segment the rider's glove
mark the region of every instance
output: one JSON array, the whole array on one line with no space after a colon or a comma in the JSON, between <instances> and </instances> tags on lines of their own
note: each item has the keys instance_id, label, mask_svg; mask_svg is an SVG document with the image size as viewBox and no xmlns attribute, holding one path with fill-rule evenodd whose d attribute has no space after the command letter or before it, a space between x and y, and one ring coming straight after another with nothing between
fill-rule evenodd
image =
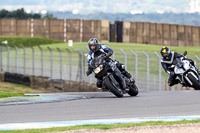
<instances>
[{"instance_id":1,"label":"rider's glove","mask_svg":"<svg viewBox=\"0 0 200 133\"><path fill-rule=\"evenodd\" d=\"M175 75L175 73L176 72L172 71L170 73L171 76Z\"/></svg>"},{"instance_id":2,"label":"rider's glove","mask_svg":"<svg viewBox=\"0 0 200 133\"><path fill-rule=\"evenodd\" d=\"M105 55L102 57L105 59L108 57Z\"/></svg>"},{"instance_id":3,"label":"rider's glove","mask_svg":"<svg viewBox=\"0 0 200 133\"><path fill-rule=\"evenodd\" d=\"M182 60L183 60L186 58L184 57L179 58Z\"/></svg>"},{"instance_id":4,"label":"rider's glove","mask_svg":"<svg viewBox=\"0 0 200 133\"><path fill-rule=\"evenodd\" d=\"M122 69L125 69L125 65L123 64L121 65Z\"/></svg>"},{"instance_id":5,"label":"rider's glove","mask_svg":"<svg viewBox=\"0 0 200 133\"><path fill-rule=\"evenodd\" d=\"M88 76L93 72L89 70L88 70L86 73L87 77Z\"/></svg>"},{"instance_id":6,"label":"rider's glove","mask_svg":"<svg viewBox=\"0 0 200 133\"><path fill-rule=\"evenodd\" d=\"M106 56L106 58L111 56L113 54L110 53L108 53L104 56Z\"/></svg>"},{"instance_id":7,"label":"rider's glove","mask_svg":"<svg viewBox=\"0 0 200 133\"><path fill-rule=\"evenodd\" d=\"M166 73L170 74L170 71L168 70L166 70Z\"/></svg>"}]
</instances>

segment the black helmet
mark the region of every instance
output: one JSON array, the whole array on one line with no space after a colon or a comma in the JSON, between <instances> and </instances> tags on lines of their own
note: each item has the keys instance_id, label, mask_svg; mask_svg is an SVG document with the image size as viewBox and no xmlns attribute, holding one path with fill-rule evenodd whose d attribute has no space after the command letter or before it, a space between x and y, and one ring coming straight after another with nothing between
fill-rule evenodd
<instances>
[{"instance_id":1,"label":"black helmet","mask_svg":"<svg viewBox=\"0 0 200 133\"><path fill-rule=\"evenodd\" d=\"M163 58L168 59L170 55L170 49L169 48L164 46L164 47L161 48L160 52Z\"/></svg>"},{"instance_id":2,"label":"black helmet","mask_svg":"<svg viewBox=\"0 0 200 133\"><path fill-rule=\"evenodd\" d=\"M99 50L100 46L98 39L94 38L91 38L88 42L89 49L93 52L95 52ZM95 48L93 49L91 49L91 46L95 46Z\"/></svg>"}]
</instances>

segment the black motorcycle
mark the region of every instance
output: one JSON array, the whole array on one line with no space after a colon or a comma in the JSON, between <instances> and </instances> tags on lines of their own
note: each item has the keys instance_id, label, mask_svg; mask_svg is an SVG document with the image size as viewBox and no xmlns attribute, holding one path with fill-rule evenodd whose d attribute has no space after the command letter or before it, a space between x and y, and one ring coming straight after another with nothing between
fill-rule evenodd
<instances>
[{"instance_id":1,"label":"black motorcycle","mask_svg":"<svg viewBox=\"0 0 200 133\"><path fill-rule=\"evenodd\" d=\"M93 59L92 60L90 65L93 70L94 73L96 78L101 79L103 79L102 88L102 89L107 90L114 94L115 96L119 97L123 97L124 94L127 93L131 96L135 96L138 95L138 89L136 85L134 80L132 79L133 78L129 79L123 75L116 65L118 62L111 59L109 60L111 61L106 61L104 55L102 55L98 57ZM124 84L127 88L126 90L122 89L123 87L124 89Z\"/></svg>"}]
</instances>

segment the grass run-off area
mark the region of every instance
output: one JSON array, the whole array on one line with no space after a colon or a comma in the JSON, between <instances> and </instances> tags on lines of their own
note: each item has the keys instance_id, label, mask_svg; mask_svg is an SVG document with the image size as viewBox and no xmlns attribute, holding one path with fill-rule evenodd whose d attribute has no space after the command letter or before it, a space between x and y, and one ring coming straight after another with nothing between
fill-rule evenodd
<instances>
[{"instance_id":1,"label":"grass run-off area","mask_svg":"<svg viewBox=\"0 0 200 133\"><path fill-rule=\"evenodd\" d=\"M24 96L24 93L34 93L47 92L47 90L37 90L33 89L30 87L22 85L9 83L4 82L0 82L0 98L8 97L19 96Z\"/></svg>"},{"instance_id":2,"label":"grass run-off area","mask_svg":"<svg viewBox=\"0 0 200 133\"><path fill-rule=\"evenodd\" d=\"M9 45L15 44L17 47L21 47L20 43L21 44L25 45L23 46L25 47L29 47L30 45L35 46L47 44L58 43L62 42L61 41L50 39L45 38L33 37L35 38L29 37L7 37L1 36L0 38L0 42L8 41L6 42L8 42L8 46Z\"/></svg>"},{"instance_id":3,"label":"grass run-off area","mask_svg":"<svg viewBox=\"0 0 200 133\"><path fill-rule=\"evenodd\" d=\"M87 129L97 129L106 130L120 128L127 128L139 126L151 126L162 125L166 125L183 124L189 124L200 123L200 120L183 120L179 121L153 121L138 123L119 124L105 124L97 125L83 125L77 126L61 127L50 128L42 129L36 129L20 130L3 131L0 131L0 133L2 132L3 133L46 133L55 132L59 133L60 132L72 130Z\"/></svg>"}]
</instances>

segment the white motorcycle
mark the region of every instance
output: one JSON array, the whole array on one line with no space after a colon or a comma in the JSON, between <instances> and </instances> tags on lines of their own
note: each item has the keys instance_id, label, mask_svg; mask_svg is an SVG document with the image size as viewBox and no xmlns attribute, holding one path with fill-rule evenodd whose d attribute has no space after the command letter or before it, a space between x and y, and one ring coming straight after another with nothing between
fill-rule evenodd
<instances>
[{"instance_id":1,"label":"white motorcycle","mask_svg":"<svg viewBox=\"0 0 200 133\"><path fill-rule=\"evenodd\" d=\"M191 61L189 61L183 57L181 58L176 58L173 62L174 65L171 66L172 69L174 66L174 71L177 76L181 82L182 85L188 87L192 87L196 90L200 90L200 78L198 73L195 67L196 66L194 66L189 62ZM185 51L183 55L185 56L187 53L187 51Z\"/></svg>"}]
</instances>

